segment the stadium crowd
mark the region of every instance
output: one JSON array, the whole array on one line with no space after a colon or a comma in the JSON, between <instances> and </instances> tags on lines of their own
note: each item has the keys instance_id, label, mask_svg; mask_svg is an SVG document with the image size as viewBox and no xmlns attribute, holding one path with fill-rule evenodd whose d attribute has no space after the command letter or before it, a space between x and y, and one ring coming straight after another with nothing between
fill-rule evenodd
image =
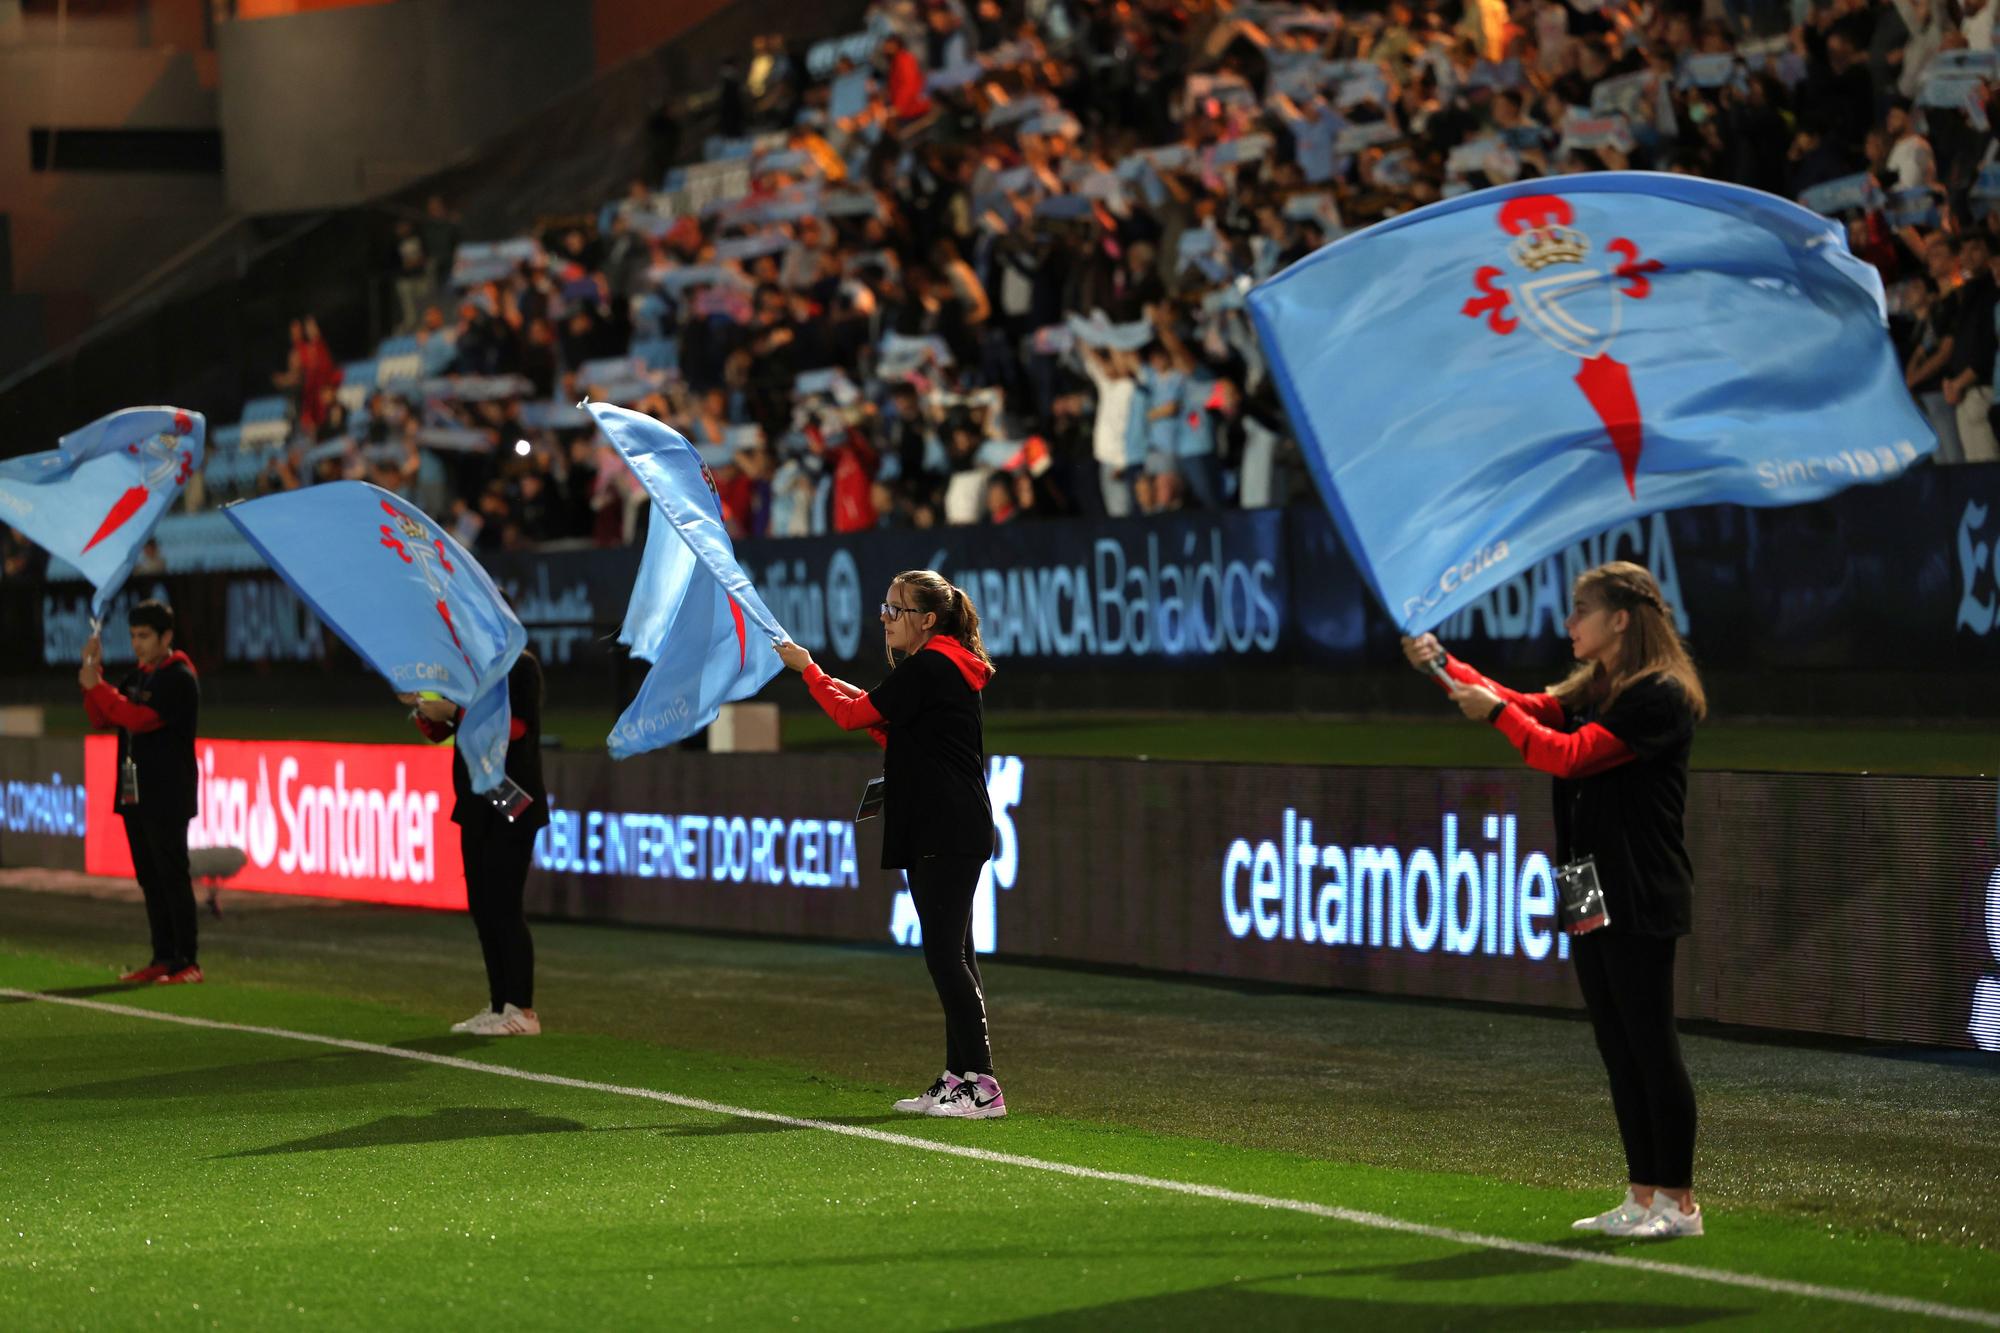
<instances>
[{"instance_id":1,"label":"stadium crowd","mask_svg":"<svg viewBox=\"0 0 2000 1333\"><path fill-rule=\"evenodd\" d=\"M585 396L627 403L673 424L704 450L736 536L775 536L1284 503L1309 487L1243 304L1247 287L1353 228L1484 185L1608 168L1690 173L1769 190L1845 220L1851 248L1881 271L1909 383L1941 437L1938 462L1992 461L1999 173L1992 130L1995 0L1467 0L1463 7L1393 1L1374 9L1210 0L884 0L854 35L798 53L773 34L721 70L703 159L507 245L467 244L442 199L399 228L387 264L403 328L426 378L356 386L311 319L299 321L277 388L292 398L292 436L245 481L244 494L358 476L409 495L476 548L636 538L645 496L574 403Z\"/></svg>"}]
</instances>

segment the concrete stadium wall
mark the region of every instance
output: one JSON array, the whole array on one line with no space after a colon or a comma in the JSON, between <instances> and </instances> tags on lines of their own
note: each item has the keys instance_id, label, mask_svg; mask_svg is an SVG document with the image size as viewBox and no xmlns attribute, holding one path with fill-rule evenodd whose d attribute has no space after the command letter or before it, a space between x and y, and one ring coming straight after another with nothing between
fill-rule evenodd
<instances>
[{"instance_id":1,"label":"concrete stadium wall","mask_svg":"<svg viewBox=\"0 0 2000 1333\"><path fill-rule=\"evenodd\" d=\"M0 376L86 330L98 310L219 224L225 213L221 174L156 170L35 170L29 147L35 130L214 130L217 125L217 68L213 52L202 49L201 0L158 0L141 14L67 21L0 12L0 211L8 238L0 262Z\"/></svg>"},{"instance_id":2,"label":"concrete stadium wall","mask_svg":"<svg viewBox=\"0 0 2000 1333\"><path fill-rule=\"evenodd\" d=\"M434 172L514 124L555 96L588 80L596 69L590 0L405 0L393 5L342 8L224 25L219 34L227 196L231 207L253 214L349 206Z\"/></svg>"}]
</instances>

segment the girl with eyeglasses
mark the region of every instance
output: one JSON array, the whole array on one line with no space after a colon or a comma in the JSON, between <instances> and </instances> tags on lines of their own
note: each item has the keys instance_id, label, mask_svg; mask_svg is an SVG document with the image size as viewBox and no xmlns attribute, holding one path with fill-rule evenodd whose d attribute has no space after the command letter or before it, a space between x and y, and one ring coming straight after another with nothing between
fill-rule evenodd
<instances>
[{"instance_id":1,"label":"girl with eyeglasses","mask_svg":"<svg viewBox=\"0 0 2000 1333\"><path fill-rule=\"evenodd\" d=\"M1646 568L1622 560L1591 569L1578 578L1566 626L1577 665L1564 680L1535 695L1508 690L1447 655L1432 634L1402 640L1407 659L1420 670L1444 669L1450 695L1466 717L1496 726L1534 768L1553 775L1558 862L1594 861L1609 924L1570 937L1571 956L1609 1083L1628 1167L1629 1189L1617 1207L1572 1224L1578 1230L1652 1239L1702 1235L1704 1218L1691 1190L1697 1118L1695 1094L1679 1048L1674 1013L1674 964L1677 940L1691 930L1692 873L1683 830L1689 758L1696 723L1707 713L1703 686L1654 579Z\"/></svg>"},{"instance_id":2,"label":"girl with eyeglasses","mask_svg":"<svg viewBox=\"0 0 2000 1333\"><path fill-rule=\"evenodd\" d=\"M996 1118L1006 1115L1004 1096L993 1074L983 992L971 934L973 900L993 848L993 822L987 791L981 693L995 671L981 643L978 612L966 593L932 570L915 570L896 575L880 608L886 656L893 670L870 692L828 676L802 647L788 642L777 647L785 666L800 672L815 701L843 730L868 730L885 749L882 868L905 871L921 925L924 956L946 1018L946 1068L923 1093L893 1103L898 1112L960 1118Z\"/></svg>"}]
</instances>

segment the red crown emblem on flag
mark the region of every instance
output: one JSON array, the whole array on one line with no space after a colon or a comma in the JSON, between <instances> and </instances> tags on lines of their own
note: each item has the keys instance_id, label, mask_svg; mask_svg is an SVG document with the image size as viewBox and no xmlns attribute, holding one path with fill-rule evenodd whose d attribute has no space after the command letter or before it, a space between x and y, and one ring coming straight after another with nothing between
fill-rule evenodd
<instances>
[{"instance_id":1,"label":"red crown emblem on flag","mask_svg":"<svg viewBox=\"0 0 2000 1333\"><path fill-rule=\"evenodd\" d=\"M379 525L380 546L391 549L404 565L412 565L434 599L434 608L469 669L473 666L459 636L449 603L450 586L447 577L457 572L446 552L442 535L434 532L427 523L384 499L379 506L392 522ZM433 569L433 559L439 568Z\"/></svg>"},{"instance_id":2,"label":"red crown emblem on flag","mask_svg":"<svg viewBox=\"0 0 2000 1333\"><path fill-rule=\"evenodd\" d=\"M1555 264L1582 263L1590 247L1589 238L1582 232L1566 226L1543 226L1523 232L1509 249L1509 254L1517 266L1530 271L1538 271Z\"/></svg>"},{"instance_id":3,"label":"red crown emblem on flag","mask_svg":"<svg viewBox=\"0 0 2000 1333\"><path fill-rule=\"evenodd\" d=\"M1506 251L1513 273L1497 265L1481 265L1472 276L1476 293L1461 306L1463 316L1485 320L1491 332L1505 337L1518 330L1524 318L1541 342L1580 361L1575 381L1603 425L1621 464L1629 494L1636 498L1637 467L1643 445L1643 419L1627 366L1608 351L1621 328L1622 300L1644 300L1651 294L1651 276L1665 268L1658 259L1641 259L1639 246L1627 237L1616 237L1604 248L1611 262L1583 268L1592 248L1589 236L1576 226L1574 206L1558 195L1530 194L1510 198L1497 209L1496 224L1513 239Z\"/></svg>"}]
</instances>

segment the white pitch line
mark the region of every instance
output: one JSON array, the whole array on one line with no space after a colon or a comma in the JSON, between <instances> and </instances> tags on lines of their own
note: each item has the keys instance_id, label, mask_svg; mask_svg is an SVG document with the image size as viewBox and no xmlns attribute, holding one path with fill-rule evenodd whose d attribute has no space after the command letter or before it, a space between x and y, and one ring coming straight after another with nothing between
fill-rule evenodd
<instances>
[{"instance_id":1,"label":"white pitch line","mask_svg":"<svg viewBox=\"0 0 2000 1333\"><path fill-rule=\"evenodd\" d=\"M0 996L50 1003L180 1025L279 1038L577 1090L639 1098L701 1112L829 1133L977 1161L1218 1201L1282 1210L1457 1244L1817 1300L2000 1328L2000 1313L1916 1299L1505 1238L1404 1220L1376 1213L1151 1176L1105 1170L856 1126L774 1113L651 1089L586 1080L477 1062L451 1056L293 1030L206 1019L84 999L0 987Z\"/></svg>"}]
</instances>

